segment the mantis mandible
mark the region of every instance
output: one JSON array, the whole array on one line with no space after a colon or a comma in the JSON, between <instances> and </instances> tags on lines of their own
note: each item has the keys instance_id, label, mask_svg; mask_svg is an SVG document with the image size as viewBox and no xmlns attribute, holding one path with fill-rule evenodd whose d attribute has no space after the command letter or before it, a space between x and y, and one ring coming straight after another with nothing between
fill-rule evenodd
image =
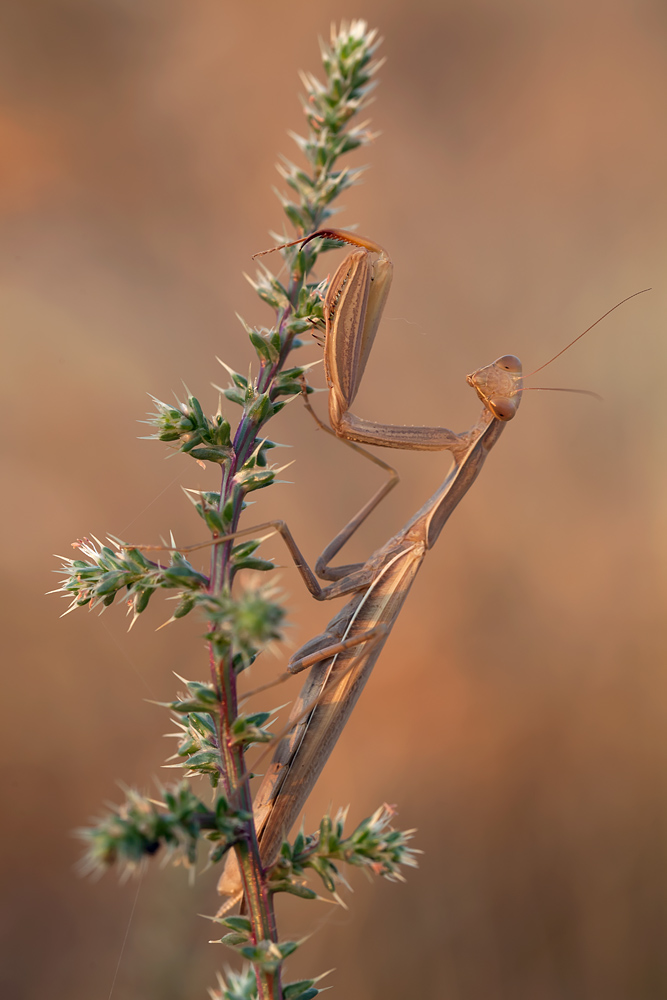
<instances>
[{"instance_id":1,"label":"mantis mandible","mask_svg":"<svg viewBox=\"0 0 667 1000\"><path fill-rule=\"evenodd\" d=\"M324 361L329 390L330 431L305 403L318 424L391 474L386 482L324 550L312 572L283 521L266 522L247 531L272 526L281 534L311 595L320 602L352 594L351 600L333 617L322 634L307 642L289 661L288 672L295 674L310 667L310 673L291 711L288 722L254 800L253 808L263 864L268 868L274 863L283 838L289 833L343 729L395 623L427 551L432 548L449 517L475 481L488 454L519 407L523 389L522 364L516 356L506 355L466 377L484 404L479 420L468 431L458 434L445 428L383 425L361 419L351 412L391 283L392 264L380 245L340 230L320 230L296 243L322 237L352 244L358 248L346 256L330 282L324 303L325 323ZM395 471L358 445L362 443L394 448L450 451L455 462L439 488L400 531L361 564L332 567L329 563L398 480ZM240 874L234 856L229 857L219 883L219 892L229 898L223 912L241 898ZM316 577L331 582L322 587Z\"/></svg>"}]
</instances>

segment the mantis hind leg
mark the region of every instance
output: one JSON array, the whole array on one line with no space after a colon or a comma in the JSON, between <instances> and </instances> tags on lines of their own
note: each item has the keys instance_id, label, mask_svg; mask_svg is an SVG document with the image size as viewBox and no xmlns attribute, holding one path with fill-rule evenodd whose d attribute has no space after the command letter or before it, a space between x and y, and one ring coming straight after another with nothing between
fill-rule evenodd
<instances>
[{"instance_id":1,"label":"mantis hind leg","mask_svg":"<svg viewBox=\"0 0 667 1000\"><path fill-rule=\"evenodd\" d=\"M388 634L388 628L385 624L379 623L366 631L349 639L336 640L335 636L328 632L317 637L305 644L290 660L288 664L288 672L293 675L318 663L338 655L364 643L370 643L374 645Z\"/></svg>"},{"instance_id":2,"label":"mantis hind leg","mask_svg":"<svg viewBox=\"0 0 667 1000\"><path fill-rule=\"evenodd\" d=\"M332 658L365 643L369 643L371 647L387 635L388 627L380 622L365 632L351 638L342 638L330 630L318 635L301 646L290 659L286 670L273 680L243 693L242 698L244 702L251 697L284 683L300 672L328 659Z\"/></svg>"},{"instance_id":3,"label":"mantis hind leg","mask_svg":"<svg viewBox=\"0 0 667 1000\"><path fill-rule=\"evenodd\" d=\"M327 692L325 677L310 674L283 730L276 735L252 767L257 768L273 747L275 747L272 762L254 799L253 808L263 863L272 865L281 840L290 831L280 826L276 829L271 829L271 818L276 802L280 797L282 783L298 752L310 718ZM329 630L309 641L292 657L288 668L292 674L282 675L279 682L310 666L315 666L356 646L365 645L365 653L384 641L389 631L387 624L379 623L364 632L349 639L339 638L335 630ZM218 912L219 916L227 912L244 899L239 865L235 855L230 852L218 883L218 892L228 898ZM341 678L354 668L358 657L354 657L340 672ZM295 816L287 823L290 828ZM264 690L267 685L252 692ZM243 901L240 912L245 911Z\"/></svg>"}]
</instances>

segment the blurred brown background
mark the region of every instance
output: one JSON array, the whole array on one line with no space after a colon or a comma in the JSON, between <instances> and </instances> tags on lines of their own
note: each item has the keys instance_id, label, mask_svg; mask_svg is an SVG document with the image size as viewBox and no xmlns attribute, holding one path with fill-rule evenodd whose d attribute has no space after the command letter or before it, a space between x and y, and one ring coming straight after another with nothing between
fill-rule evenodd
<instances>
[{"instance_id":1,"label":"blurred brown background","mask_svg":"<svg viewBox=\"0 0 667 1000\"><path fill-rule=\"evenodd\" d=\"M422 570L405 612L306 813L311 826L327 806L350 803L355 822L384 800L400 804L400 825L417 828L423 864L399 887L356 879L349 911L297 902L279 909L286 936L318 931L289 965L294 977L334 966L335 996L352 1000L416 996L460 1000L643 1000L667 997L666 669L664 659L665 345L667 237L667 9L661 0L510 0L366 1L359 5L171 0L3 0L0 10L0 289L4 351L4 700L3 997L14 1000L180 1000L202 996L230 955L206 942L213 928L195 915L216 908L211 872L189 887L183 871L153 866L140 885L82 881L73 870L81 849L69 832L121 795L116 779L145 788L164 771L166 715L142 700L171 698L179 674L206 676L197 621L154 632L170 609L158 602L128 636L122 608L60 619L51 552L70 553L69 542L86 532L154 542L171 527L183 544L202 535L179 486L215 488L213 475L138 438L150 391L165 399L185 381L211 410L217 402L211 383L227 380L214 355L245 371L251 355L234 311L259 324L271 320L241 276L283 218L271 189L277 152L295 155L285 130L301 130L297 69L319 70L316 37L342 16L362 16L381 29L387 61L371 116L383 135L363 158L373 167L337 219L388 246L396 266L394 289L356 410L375 420L469 426L479 408L463 376L502 353L514 352L535 368L623 296L651 284L653 292L626 305L537 380L541 384L590 387L606 400L531 393ZM294 445L291 484L265 492L251 516L278 515L293 523L311 560L378 483L377 472L319 433L295 403L272 426L276 438ZM438 456L396 454L403 482L350 549L361 558L396 529L440 481L447 463ZM299 644L330 618L332 607L313 606L290 567L280 575L290 597L291 641ZM270 657L254 669L255 684L281 669Z\"/></svg>"}]
</instances>

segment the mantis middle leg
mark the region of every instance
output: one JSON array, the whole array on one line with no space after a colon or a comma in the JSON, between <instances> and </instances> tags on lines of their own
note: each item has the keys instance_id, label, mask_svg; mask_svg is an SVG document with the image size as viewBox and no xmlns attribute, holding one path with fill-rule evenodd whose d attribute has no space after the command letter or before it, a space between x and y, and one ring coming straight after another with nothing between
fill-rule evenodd
<instances>
[{"instance_id":1,"label":"mantis middle leg","mask_svg":"<svg viewBox=\"0 0 667 1000\"><path fill-rule=\"evenodd\" d=\"M308 398L305 380L302 376L304 406L320 429L338 440L389 474L388 478L376 492L325 548L317 560L315 567L315 574L322 579L333 581L339 580L360 569L363 564L352 564L331 568L328 563L333 559L370 514L399 482L399 477L396 470L378 457L346 438L337 436L332 429L323 422L312 407Z\"/></svg>"}]
</instances>

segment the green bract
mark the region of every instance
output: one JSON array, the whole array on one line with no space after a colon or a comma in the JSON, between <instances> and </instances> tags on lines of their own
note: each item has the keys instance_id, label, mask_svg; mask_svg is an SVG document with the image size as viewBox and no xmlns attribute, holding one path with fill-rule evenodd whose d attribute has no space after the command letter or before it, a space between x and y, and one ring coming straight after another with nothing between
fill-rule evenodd
<instances>
[{"instance_id":1,"label":"green bract","mask_svg":"<svg viewBox=\"0 0 667 1000\"><path fill-rule=\"evenodd\" d=\"M144 611L152 595L158 588L179 590L191 593L205 590L209 584L208 577L196 570L180 552L171 552L168 564L164 566L150 560L137 547L127 547L117 539L110 538L113 549L97 540L85 538L74 544L86 559L63 558L61 569L66 575L57 591L72 598L68 612L82 606L110 605L120 591L125 590L129 606L137 615Z\"/></svg>"},{"instance_id":2,"label":"green bract","mask_svg":"<svg viewBox=\"0 0 667 1000\"><path fill-rule=\"evenodd\" d=\"M197 842L201 836L214 841L223 841L225 851L242 836L247 813L231 810L225 796L220 796L213 811L193 794L187 781L161 791L162 800L157 802L128 789L126 801L90 827L76 832L89 845L81 867L87 872L117 864L133 870L144 858L154 855L163 847L177 861L193 866L196 859ZM220 855L220 843L213 850Z\"/></svg>"},{"instance_id":3,"label":"green bract","mask_svg":"<svg viewBox=\"0 0 667 1000\"><path fill-rule=\"evenodd\" d=\"M383 805L371 816L361 822L347 838L343 836L347 810L339 810L334 820L328 815L323 816L318 833L306 836L301 831L291 845L287 840L283 842L279 859L272 869L271 887L274 892L287 892L306 898L315 898L316 894L304 884L303 879L308 869L317 873L329 892L335 893L338 882L346 883L334 862L343 862L391 880L401 880L400 866L417 867L416 850L407 846L414 832L394 830L389 824L395 812L389 806Z\"/></svg>"}]
</instances>

